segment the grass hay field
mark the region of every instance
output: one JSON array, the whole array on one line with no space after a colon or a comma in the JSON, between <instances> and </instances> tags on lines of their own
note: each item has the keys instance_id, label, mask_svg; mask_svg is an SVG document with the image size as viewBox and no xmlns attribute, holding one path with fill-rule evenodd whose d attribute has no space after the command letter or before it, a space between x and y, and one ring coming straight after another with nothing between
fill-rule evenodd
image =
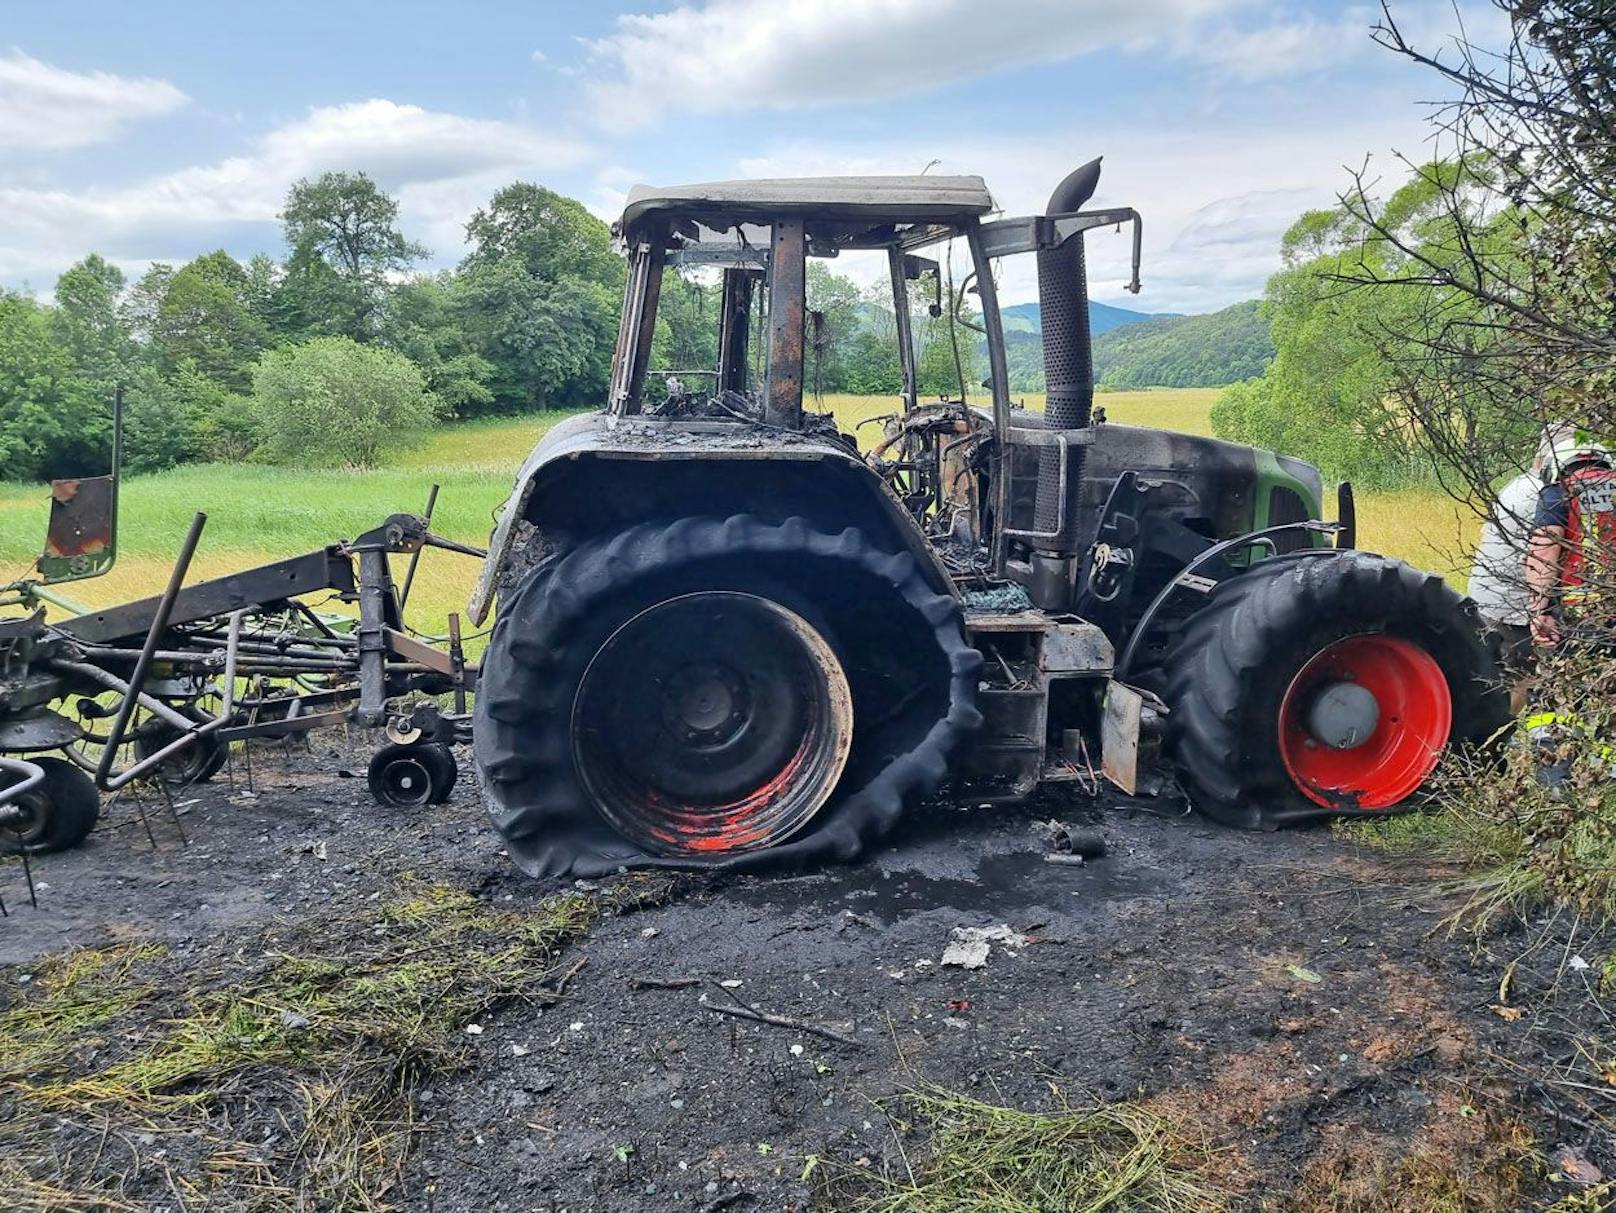
<instances>
[{"instance_id":1,"label":"grass hay field","mask_svg":"<svg viewBox=\"0 0 1616 1213\"><path fill-rule=\"evenodd\" d=\"M127 480L120 505L120 559L111 575L63 588L66 595L90 607L104 606L159 591L193 512L201 508L210 515L192 575L197 580L322 546L373 527L392 512L422 509L432 483L441 485L433 529L460 542L483 544L522 460L541 435L565 413L457 424L438 430L427 442L386 468L363 472L289 469L257 465L196 465ZM1477 523L1437 489L1415 489L1359 496L1360 544L1462 580ZM1216 388L1102 393L1097 399L1111 421L1207 434ZM410 605L410 624L426 632L442 633L447 612L463 609L478 568L471 558L440 552L425 554ZM47 495L43 485L0 485L0 570L7 578L28 573L43 537ZM848 429L897 409L894 398L829 395L823 401ZM869 424L857 431L862 441L871 441L879 428ZM1028 407L1042 408L1041 396L1025 396Z\"/></svg>"}]
</instances>

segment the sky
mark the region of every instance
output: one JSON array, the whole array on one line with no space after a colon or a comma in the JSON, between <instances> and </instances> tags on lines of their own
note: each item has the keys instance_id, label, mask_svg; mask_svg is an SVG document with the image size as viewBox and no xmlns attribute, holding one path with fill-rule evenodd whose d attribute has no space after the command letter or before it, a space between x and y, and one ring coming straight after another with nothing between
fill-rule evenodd
<instances>
[{"instance_id":1,"label":"sky","mask_svg":"<svg viewBox=\"0 0 1616 1213\"><path fill-rule=\"evenodd\" d=\"M1379 6L1288 0L570 0L516 3L333 0L252 5L78 0L72 4L0 5L0 285L48 296L60 271L93 250L137 276L153 261L179 263L220 246L238 257L285 253L276 214L292 182L330 170L365 171L399 199L404 233L433 251L428 267L453 266L464 253L464 223L502 184L538 181L613 219L630 185L842 173L980 173L1007 214L1038 213L1061 176L1095 155L1106 159L1096 205L1137 207L1145 221L1144 293L1125 295L1127 237L1100 232L1090 237L1093 296L1146 311L1205 312L1257 295L1278 264L1279 235L1306 208L1329 205L1357 167L1390 184L1430 152L1429 106L1443 97L1440 81L1372 43ZM1505 31L1490 0L1390 0L1400 25L1424 47L1448 48L1461 23L1474 42L1501 42ZM1000 269L1006 303L1036 297L1030 264Z\"/></svg>"}]
</instances>

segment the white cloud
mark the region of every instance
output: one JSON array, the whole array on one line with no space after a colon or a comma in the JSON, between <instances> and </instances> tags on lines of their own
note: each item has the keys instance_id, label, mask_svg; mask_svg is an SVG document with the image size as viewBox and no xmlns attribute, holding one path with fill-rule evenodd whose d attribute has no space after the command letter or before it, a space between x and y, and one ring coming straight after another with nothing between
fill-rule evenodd
<instances>
[{"instance_id":1,"label":"white cloud","mask_svg":"<svg viewBox=\"0 0 1616 1213\"><path fill-rule=\"evenodd\" d=\"M1209 15L1240 8L1247 0L1004 0L987 9L976 0L864 0L856 5L833 0L709 0L703 5L685 3L661 13L621 15L612 34L585 44L591 60L589 95L602 121L625 128L649 126L676 110L708 113L751 108L792 108L897 97L994 70L1064 59L1110 46L1146 47Z\"/></svg>"},{"instance_id":2,"label":"white cloud","mask_svg":"<svg viewBox=\"0 0 1616 1213\"><path fill-rule=\"evenodd\" d=\"M460 246L464 221L500 184L581 161L587 151L574 141L513 124L442 113L380 99L311 109L305 118L268 132L247 154L154 177L128 186L72 191L0 186L0 213L7 214L7 247L0 248L0 280L58 270L92 249L132 260L188 255L227 241L245 225L272 225L289 186L297 179L335 170L366 172L400 199L401 221L410 234L451 255Z\"/></svg>"},{"instance_id":3,"label":"white cloud","mask_svg":"<svg viewBox=\"0 0 1616 1213\"><path fill-rule=\"evenodd\" d=\"M1268 21L1249 26L1230 21L1208 23L1202 28L1181 30L1171 43L1176 56L1196 62L1237 83L1252 83L1282 77L1341 71L1356 61L1390 57L1370 34L1385 21L1379 5L1351 5L1326 20L1310 14L1272 16ZM1402 0L1392 6L1400 28L1411 43L1427 54L1451 49L1459 32L1479 45L1504 45L1509 32L1507 15L1487 0Z\"/></svg>"},{"instance_id":4,"label":"white cloud","mask_svg":"<svg viewBox=\"0 0 1616 1213\"><path fill-rule=\"evenodd\" d=\"M1351 61L1382 54L1369 35L1381 18L1378 4L1354 3L1324 17L1290 4L1243 0L1002 0L985 10L978 0L868 0L855 6L834 0L689 0L664 12L622 14L610 35L585 41L587 96L601 122L621 130L653 126L676 112L712 113L756 109L797 109L895 98L1009 68L1066 60L1105 49L1149 53L1190 64L1221 80L1245 83L1338 70ZM1457 29L1455 0L1400 0L1393 9L1411 38L1426 47L1443 45ZM1489 0L1458 0L1457 14L1481 43L1507 30L1507 21Z\"/></svg>"},{"instance_id":5,"label":"white cloud","mask_svg":"<svg viewBox=\"0 0 1616 1213\"><path fill-rule=\"evenodd\" d=\"M1404 170L1388 154L1394 147L1417 157L1426 131L1417 112L1400 111L1388 118L1322 127L1308 120L1291 127L1228 127L1217 130L1110 129L1102 134L1065 132L1020 139L931 138L920 148L910 144L872 145L788 144L739 162L738 176L781 176L918 172L925 158L940 157L935 173L981 173L1006 214L1041 213L1053 187L1073 167L1097 154L1109 152L1094 206L1133 206L1144 218L1143 293L1135 299L1124 292L1131 246L1128 236L1103 229L1088 236L1091 287L1097 298L1148 311L1203 312L1260 294L1268 277L1278 268L1282 232L1307 208L1331 205L1367 152L1388 178L1401 178ZM1033 258L1020 256L1000 263L999 290L1007 304L1037 298Z\"/></svg>"},{"instance_id":6,"label":"white cloud","mask_svg":"<svg viewBox=\"0 0 1616 1213\"><path fill-rule=\"evenodd\" d=\"M74 148L108 140L129 123L170 113L186 103L187 96L168 81L123 77L104 72L77 73L54 67L17 51L0 57L0 147L54 150Z\"/></svg>"}]
</instances>

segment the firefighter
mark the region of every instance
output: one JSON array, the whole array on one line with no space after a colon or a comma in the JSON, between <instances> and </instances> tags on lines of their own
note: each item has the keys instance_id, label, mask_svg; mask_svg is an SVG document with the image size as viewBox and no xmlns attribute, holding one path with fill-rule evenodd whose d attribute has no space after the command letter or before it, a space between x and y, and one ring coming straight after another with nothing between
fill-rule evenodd
<instances>
[{"instance_id":1,"label":"firefighter","mask_svg":"<svg viewBox=\"0 0 1616 1213\"><path fill-rule=\"evenodd\" d=\"M1533 641L1542 648L1559 645L1568 623L1607 622L1616 617L1612 596L1616 574L1616 473L1608 450L1594 443L1574 442L1557 447L1549 471L1554 477L1540 492L1526 568Z\"/></svg>"},{"instance_id":2,"label":"firefighter","mask_svg":"<svg viewBox=\"0 0 1616 1213\"><path fill-rule=\"evenodd\" d=\"M1538 500L1544 486L1544 472L1554 457L1555 446L1575 438L1575 430L1568 426L1545 426L1528 468L1500 487L1479 535L1467 590L1486 626L1499 640L1503 666L1511 684L1511 704L1517 713L1523 708L1533 665L1534 645L1530 628L1530 596L1524 577L1524 565L1534 528Z\"/></svg>"}]
</instances>

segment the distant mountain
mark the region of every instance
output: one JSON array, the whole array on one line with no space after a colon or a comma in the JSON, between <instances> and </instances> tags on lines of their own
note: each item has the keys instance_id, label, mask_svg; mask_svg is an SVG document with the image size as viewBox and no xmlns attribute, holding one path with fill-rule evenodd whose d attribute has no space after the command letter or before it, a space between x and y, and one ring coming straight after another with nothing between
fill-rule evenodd
<instances>
[{"instance_id":1,"label":"distant mountain","mask_svg":"<svg viewBox=\"0 0 1616 1213\"><path fill-rule=\"evenodd\" d=\"M1144 313L1091 301L1089 307L1091 334L1097 336L1120 327L1155 319L1177 317L1177 313ZM1041 308L1039 302L1016 304L1001 310L1006 333L1015 332L1041 334Z\"/></svg>"},{"instance_id":2,"label":"distant mountain","mask_svg":"<svg viewBox=\"0 0 1616 1213\"><path fill-rule=\"evenodd\" d=\"M1096 381L1102 388L1177 387L1220 386L1261 374L1275 354L1267 322L1258 314L1258 302L1251 299L1208 315L1140 317L1123 309L1107 308L1108 313L1139 317L1135 321L1100 328L1093 309L1106 306L1091 303ZM1041 342L1030 322L1037 314L1036 303L1005 311L1020 311L1025 323L1012 332L1007 322L1006 343L1012 389L1022 391L1044 390Z\"/></svg>"},{"instance_id":3,"label":"distant mountain","mask_svg":"<svg viewBox=\"0 0 1616 1213\"><path fill-rule=\"evenodd\" d=\"M1247 300L1211 314L1156 319L1113 329L1094 341L1096 379L1102 386L1114 388L1220 386L1262 374L1275 354L1268 322L1259 313L1258 300Z\"/></svg>"}]
</instances>

